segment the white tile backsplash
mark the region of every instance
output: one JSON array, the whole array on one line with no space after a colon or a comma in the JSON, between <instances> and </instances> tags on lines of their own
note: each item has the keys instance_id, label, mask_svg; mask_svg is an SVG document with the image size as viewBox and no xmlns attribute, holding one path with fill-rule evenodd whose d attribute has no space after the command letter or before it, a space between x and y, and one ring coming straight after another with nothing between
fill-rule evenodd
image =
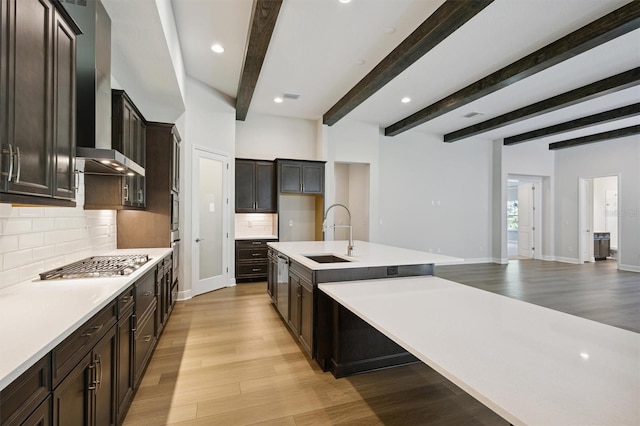
<instances>
[{"instance_id":1,"label":"white tile backsplash","mask_svg":"<svg viewBox=\"0 0 640 426\"><path fill-rule=\"evenodd\" d=\"M0 204L0 288L36 279L39 273L91 256L98 255L116 249L116 212L111 210L83 210L83 198L78 196L78 206L74 208L50 207L13 207L9 204Z\"/></svg>"},{"instance_id":2,"label":"white tile backsplash","mask_svg":"<svg viewBox=\"0 0 640 426\"><path fill-rule=\"evenodd\" d=\"M253 213L237 213L235 216L235 238L257 237L257 238L277 235L277 214Z\"/></svg>"}]
</instances>

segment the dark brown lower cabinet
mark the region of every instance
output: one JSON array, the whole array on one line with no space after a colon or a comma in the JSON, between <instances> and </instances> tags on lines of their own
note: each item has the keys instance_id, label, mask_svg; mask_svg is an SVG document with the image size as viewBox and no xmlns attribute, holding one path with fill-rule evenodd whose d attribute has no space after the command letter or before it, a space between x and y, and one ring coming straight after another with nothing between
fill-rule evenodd
<instances>
[{"instance_id":1,"label":"dark brown lower cabinet","mask_svg":"<svg viewBox=\"0 0 640 426\"><path fill-rule=\"evenodd\" d=\"M116 417L119 425L123 421L130 403L132 399L134 390L133 373L134 341L134 334L135 318L133 312L133 306L128 310L120 315L116 330L118 346L116 369L117 373L116 406Z\"/></svg>"},{"instance_id":2,"label":"dark brown lower cabinet","mask_svg":"<svg viewBox=\"0 0 640 426\"><path fill-rule=\"evenodd\" d=\"M23 426L48 426L52 425L52 417L51 413L52 407L52 397L50 394L38 407L24 422L20 423Z\"/></svg>"},{"instance_id":3,"label":"dark brown lower cabinet","mask_svg":"<svg viewBox=\"0 0 640 426\"><path fill-rule=\"evenodd\" d=\"M34 410L40 412L44 410L41 406L49 394L51 382L51 370L50 366L51 360L50 354L48 354L36 363L0 392L0 425L9 426L24 424L38 424L35 420L28 422L32 417ZM51 414L49 409L48 415L44 424L50 424ZM50 400L47 406L50 407Z\"/></svg>"},{"instance_id":4,"label":"dark brown lower cabinet","mask_svg":"<svg viewBox=\"0 0 640 426\"><path fill-rule=\"evenodd\" d=\"M53 425L116 425L115 414L115 393L116 353L117 349L116 328L112 327L99 342L80 362L55 389L53 393Z\"/></svg>"},{"instance_id":5,"label":"dark brown lower cabinet","mask_svg":"<svg viewBox=\"0 0 640 426\"><path fill-rule=\"evenodd\" d=\"M137 324L134 336L134 388L138 387L150 359L157 340L156 327L156 313L157 305L141 318Z\"/></svg>"},{"instance_id":6,"label":"dark brown lower cabinet","mask_svg":"<svg viewBox=\"0 0 640 426\"><path fill-rule=\"evenodd\" d=\"M295 269L289 269L289 324L292 330L308 354L312 357L313 337L313 315L314 311L313 294L313 285L311 280L302 274L298 274Z\"/></svg>"}]
</instances>

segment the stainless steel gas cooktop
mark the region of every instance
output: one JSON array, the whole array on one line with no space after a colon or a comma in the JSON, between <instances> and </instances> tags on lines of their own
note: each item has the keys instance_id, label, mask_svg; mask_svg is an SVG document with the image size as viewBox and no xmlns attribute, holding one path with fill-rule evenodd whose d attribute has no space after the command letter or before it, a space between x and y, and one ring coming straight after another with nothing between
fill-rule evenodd
<instances>
[{"instance_id":1,"label":"stainless steel gas cooktop","mask_svg":"<svg viewBox=\"0 0 640 426\"><path fill-rule=\"evenodd\" d=\"M107 277L125 276L130 274L149 261L149 257L146 253L142 255L94 256L39 274L41 280L82 278Z\"/></svg>"}]
</instances>

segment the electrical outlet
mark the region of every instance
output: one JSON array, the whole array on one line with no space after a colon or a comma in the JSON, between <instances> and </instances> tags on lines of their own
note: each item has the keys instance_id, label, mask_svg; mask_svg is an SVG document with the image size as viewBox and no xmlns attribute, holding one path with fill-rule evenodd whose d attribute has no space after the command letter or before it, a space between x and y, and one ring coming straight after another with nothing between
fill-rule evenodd
<instances>
[{"instance_id":1,"label":"electrical outlet","mask_svg":"<svg viewBox=\"0 0 640 426\"><path fill-rule=\"evenodd\" d=\"M293 227L293 220L289 220L288 225L288 226Z\"/></svg>"}]
</instances>

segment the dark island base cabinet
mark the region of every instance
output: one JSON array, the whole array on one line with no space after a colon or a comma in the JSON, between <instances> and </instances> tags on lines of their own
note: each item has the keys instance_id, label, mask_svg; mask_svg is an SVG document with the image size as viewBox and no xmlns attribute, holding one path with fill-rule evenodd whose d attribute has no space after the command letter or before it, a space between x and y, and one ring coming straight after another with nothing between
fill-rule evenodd
<instances>
[{"instance_id":1,"label":"dark island base cabinet","mask_svg":"<svg viewBox=\"0 0 640 426\"><path fill-rule=\"evenodd\" d=\"M414 276L433 275L434 269L431 264L387 266L313 271L294 261L290 261L288 283L288 318L282 318L310 357L316 360L324 371L331 371L336 378L394 366L419 362L419 360L357 316L322 292L316 287L320 283ZM276 308L282 295L278 294L277 278L277 251L270 248L267 290Z\"/></svg>"}]
</instances>

